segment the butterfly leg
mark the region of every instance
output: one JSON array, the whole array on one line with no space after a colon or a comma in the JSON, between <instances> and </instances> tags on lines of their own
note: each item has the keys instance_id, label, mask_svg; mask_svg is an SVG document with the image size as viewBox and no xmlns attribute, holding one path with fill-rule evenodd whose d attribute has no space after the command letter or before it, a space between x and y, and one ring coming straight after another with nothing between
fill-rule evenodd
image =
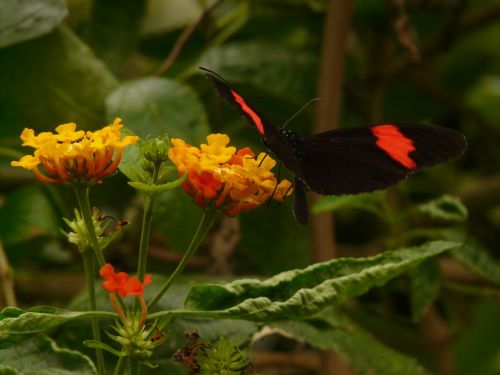
<instances>
[{"instance_id":1,"label":"butterfly leg","mask_svg":"<svg viewBox=\"0 0 500 375\"><path fill-rule=\"evenodd\" d=\"M281 172L281 168L282 164L283 163L279 162L278 167L277 177L276 184L270 197L268 201L267 206L269 208L271 207L271 203L277 188L277 185L278 187ZM277 204L279 205L275 207L279 207L280 204ZM266 156L268 155L267 153Z\"/></svg>"},{"instance_id":2,"label":"butterfly leg","mask_svg":"<svg viewBox=\"0 0 500 375\"><path fill-rule=\"evenodd\" d=\"M302 182L299 179L295 178L294 185L294 196L293 211L296 218L299 223L303 225L307 224L308 218L308 207L306 193L306 188Z\"/></svg>"},{"instance_id":3,"label":"butterfly leg","mask_svg":"<svg viewBox=\"0 0 500 375\"><path fill-rule=\"evenodd\" d=\"M269 154L267 151L264 156L260 162L259 161L258 167L260 167Z\"/></svg>"}]
</instances>

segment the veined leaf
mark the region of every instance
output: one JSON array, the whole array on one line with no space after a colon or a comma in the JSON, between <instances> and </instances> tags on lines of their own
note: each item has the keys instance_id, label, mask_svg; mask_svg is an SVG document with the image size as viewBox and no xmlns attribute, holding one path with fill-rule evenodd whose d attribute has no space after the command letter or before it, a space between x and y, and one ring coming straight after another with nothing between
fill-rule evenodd
<instances>
[{"instance_id":1,"label":"veined leaf","mask_svg":"<svg viewBox=\"0 0 500 375\"><path fill-rule=\"evenodd\" d=\"M338 310L327 309L311 319L300 321L286 321L273 323L269 326L277 329L287 336L301 342L307 343L314 347L325 350L331 350L346 358L351 363L357 374L362 375L368 374L373 375L422 375L426 372L414 359L395 350L383 344L368 332L353 322Z\"/></svg>"},{"instance_id":2,"label":"veined leaf","mask_svg":"<svg viewBox=\"0 0 500 375\"><path fill-rule=\"evenodd\" d=\"M410 275L411 285L411 298L412 320L417 321L424 315L428 308L432 305L439 294L441 283L441 273L439 265L435 259L429 259L422 263L411 271Z\"/></svg>"},{"instance_id":3,"label":"veined leaf","mask_svg":"<svg viewBox=\"0 0 500 375\"><path fill-rule=\"evenodd\" d=\"M77 351L61 348L51 339L45 336L39 335L34 337L30 336L28 341L0 351L0 374L30 374L45 375L60 374L68 375L72 374L79 375L92 375L97 373L96 369L92 361L85 355Z\"/></svg>"},{"instance_id":4,"label":"veined leaf","mask_svg":"<svg viewBox=\"0 0 500 375\"><path fill-rule=\"evenodd\" d=\"M455 222L464 222L467 220L468 214L467 208L463 204L459 198L453 197L448 195L444 195L439 198L420 205L417 207L418 211L424 213L433 219L444 221Z\"/></svg>"},{"instance_id":5,"label":"veined leaf","mask_svg":"<svg viewBox=\"0 0 500 375\"><path fill-rule=\"evenodd\" d=\"M0 13L0 48L4 47L39 37L52 31L56 26L60 24L67 13L67 9L64 0L6 0L2 2L2 10Z\"/></svg>"},{"instance_id":6,"label":"veined leaf","mask_svg":"<svg viewBox=\"0 0 500 375\"><path fill-rule=\"evenodd\" d=\"M154 77L150 77L121 84L118 88L111 93L106 101L107 111L110 118L119 117L123 118L124 124L135 133L143 138L168 134L172 137L179 137L192 144L197 144L204 141L209 130L206 115L203 107L198 98L197 94L189 87L172 80Z\"/></svg>"},{"instance_id":7,"label":"veined leaf","mask_svg":"<svg viewBox=\"0 0 500 375\"><path fill-rule=\"evenodd\" d=\"M80 319L88 319L94 317L102 317L113 318L118 316L114 313L101 311L89 311L81 312L71 311L49 306L36 306L27 310L11 307L7 307L0 312L0 349L7 348L16 342L28 339L34 334L43 332L59 326L70 321Z\"/></svg>"},{"instance_id":8,"label":"veined leaf","mask_svg":"<svg viewBox=\"0 0 500 375\"><path fill-rule=\"evenodd\" d=\"M434 241L415 247L388 251L369 258L341 258L312 265L306 268L284 272L263 281L254 279L240 280L224 285L201 285L193 287L186 298L185 308L195 310L213 311L213 315L230 318L263 321L292 318L314 314L331 304L340 304L353 297L363 294L373 287L384 285L387 281L416 266L425 260L441 253L458 247L461 243L444 241Z\"/></svg>"}]
</instances>

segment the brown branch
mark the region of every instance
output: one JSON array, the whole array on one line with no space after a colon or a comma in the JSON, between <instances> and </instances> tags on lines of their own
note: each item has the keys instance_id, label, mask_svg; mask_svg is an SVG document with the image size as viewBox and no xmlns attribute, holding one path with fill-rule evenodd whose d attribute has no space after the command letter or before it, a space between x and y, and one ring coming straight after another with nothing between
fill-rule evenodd
<instances>
[{"instance_id":1,"label":"brown branch","mask_svg":"<svg viewBox=\"0 0 500 375\"><path fill-rule=\"evenodd\" d=\"M409 58L415 63L420 63L421 59L420 52L416 42L417 36L416 31L406 10L405 4L405 0L390 0L389 4L396 15L396 17L393 23L393 27L399 42L409 53Z\"/></svg>"},{"instance_id":2,"label":"brown branch","mask_svg":"<svg viewBox=\"0 0 500 375\"><path fill-rule=\"evenodd\" d=\"M222 0L218 0L204 10L198 19L193 23L186 28L181 34L174 45L169 54L157 70L156 69L155 75L160 76L164 74L173 64L179 55L185 45L194 32L198 27L213 10L214 8L222 2Z\"/></svg>"},{"instance_id":3,"label":"brown branch","mask_svg":"<svg viewBox=\"0 0 500 375\"><path fill-rule=\"evenodd\" d=\"M0 282L2 286L2 290L6 306L17 306L16 296L14 290L14 283L11 268L9 264L8 259L5 253L2 243L0 241Z\"/></svg>"},{"instance_id":4,"label":"brown branch","mask_svg":"<svg viewBox=\"0 0 500 375\"><path fill-rule=\"evenodd\" d=\"M429 59L437 55L442 51L449 47L461 36L483 28L493 23L500 21L500 3L493 3L472 11L460 19L451 36L447 28L443 29L433 38L421 48L421 54L424 61ZM390 76L394 78L400 75L415 66L415 63L411 57L406 57L394 66L391 70Z\"/></svg>"},{"instance_id":5,"label":"brown branch","mask_svg":"<svg viewBox=\"0 0 500 375\"><path fill-rule=\"evenodd\" d=\"M336 128L340 112L342 79L346 46L349 32L352 9L351 0L330 0L325 21L321 64L318 85L318 95L321 99L318 106L315 132L321 132ZM313 231L314 257L316 261L322 261L333 258L335 254L335 249L333 237L333 217L330 212L313 216Z\"/></svg>"},{"instance_id":6,"label":"brown branch","mask_svg":"<svg viewBox=\"0 0 500 375\"><path fill-rule=\"evenodd\" d=\"M294 374L317 373L321 370L321 359L320 352L311 350L297 350L290 352L278 352L256 351L251 351L251 356L254 360L254 365L257 371L269 374L273 373L286 374ZM272 371L273 369L278 371L276 372Z\"/></svg>"}]
</instances>

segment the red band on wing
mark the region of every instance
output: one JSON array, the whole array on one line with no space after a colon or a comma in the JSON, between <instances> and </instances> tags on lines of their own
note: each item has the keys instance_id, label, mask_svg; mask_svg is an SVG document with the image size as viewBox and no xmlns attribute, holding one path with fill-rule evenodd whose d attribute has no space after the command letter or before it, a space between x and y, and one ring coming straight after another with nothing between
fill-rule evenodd
<instances>
[{"instance_id":1,"label":"red band on wing","mask_svg":"<svg viewBox=\"0 0 500 375\"><path fill-rule=\"evenodd\" d=\"M376 137L377 138L376 145L388 154L393 159L408 169L415 169L417 165L413 159L409 157L409 153L416 150L416 149L411 139L402 134L396 125L386 124L388 125L380 125L372 127L371 130Z\"/></svg>"},{"instance_id":2,"label":"red band on wing","mask_svg":"<svg viewBox=\"0 0 500 375\"><path fill-rule=\"evenodd\" d=\"M233 90L230 90L235 100L240 106L240 107L251 119L255 125L259 133L263 136L264 136L264 126L262 121L260 117L252 110L241 96Z\"/></svg>"}]
</instances>

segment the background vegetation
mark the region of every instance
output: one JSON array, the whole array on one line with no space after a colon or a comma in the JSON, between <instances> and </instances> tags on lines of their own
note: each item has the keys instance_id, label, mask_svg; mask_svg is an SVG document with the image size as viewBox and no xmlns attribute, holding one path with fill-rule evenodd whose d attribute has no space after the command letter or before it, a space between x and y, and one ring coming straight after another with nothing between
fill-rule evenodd
<instances>
[{"instance_id":1,"label":"background vegetation","mask_svg":"<svg viewBox=\"0 0 500 375\"><path fill-rule=\"evenodd\" d=\"M198 145L209 132L227 132L236 146L262 149L257 133L215 96L197 66L213 69L235 85L277 124L282 124L310 98L322 97L289 125L303 136L328 127L350 127L391 120L438 124L466 133L469 145L465 155L453 163L426 171L385 192L355 197L325 197L313 207L319 219L306 228L296 224L289 203L220 220L188 268L189 273L161 307L180 306L189 286L198 281L230 279L236 275L269 275L333 256L364 256L431 238L464 239L463 251L424 264L416 270L344 306L335 319L318 320L318 326L285 323L266 327L247 322L177 320L168 336L168 344L157 358L161 365L157 373L182 374L184 370L169 360L172 353L187 342L182 331L197 328L205 340L224 335L243 345L251 342L255 368L266 374L398 374L421 373L422 367L439 374L500 374L500 278L495 260L499 256L500 210L500 2L493 0L386 0L340 1L302 0L272 1L120 0L0 0L0 240L11 268L3 258L0 271L4 303L25 306L44 304L85 308L77 295L84 284L79 255L61 236L62 216L71 217L71 190L38 184L32 174L9 167L9 162L21 155L18 136L25 126L41 132L72 120L85 129L95 129L120 116L128 128L142 137L170 134ZM174 268L193 233L201 211L181 190L163 195L158 207L150 252L152 272L166 274ZM133 272L141 202L132 189L123 189L125 176L118 175L94 190L94 203L118 218L127 218L133 224L106 256L120 269ZM79 344L89 329L78 322L52 334L60 346L86 351ZM40 350L49 350L47 362L69 360L45 338L13 354L35 361ZM0 364L13 359L12 349L0 351ZM77 357L75 368L85 369L85 358ZM332 210L336 212L334 225L329 221Z\"/></svg>"}]
</instances>

